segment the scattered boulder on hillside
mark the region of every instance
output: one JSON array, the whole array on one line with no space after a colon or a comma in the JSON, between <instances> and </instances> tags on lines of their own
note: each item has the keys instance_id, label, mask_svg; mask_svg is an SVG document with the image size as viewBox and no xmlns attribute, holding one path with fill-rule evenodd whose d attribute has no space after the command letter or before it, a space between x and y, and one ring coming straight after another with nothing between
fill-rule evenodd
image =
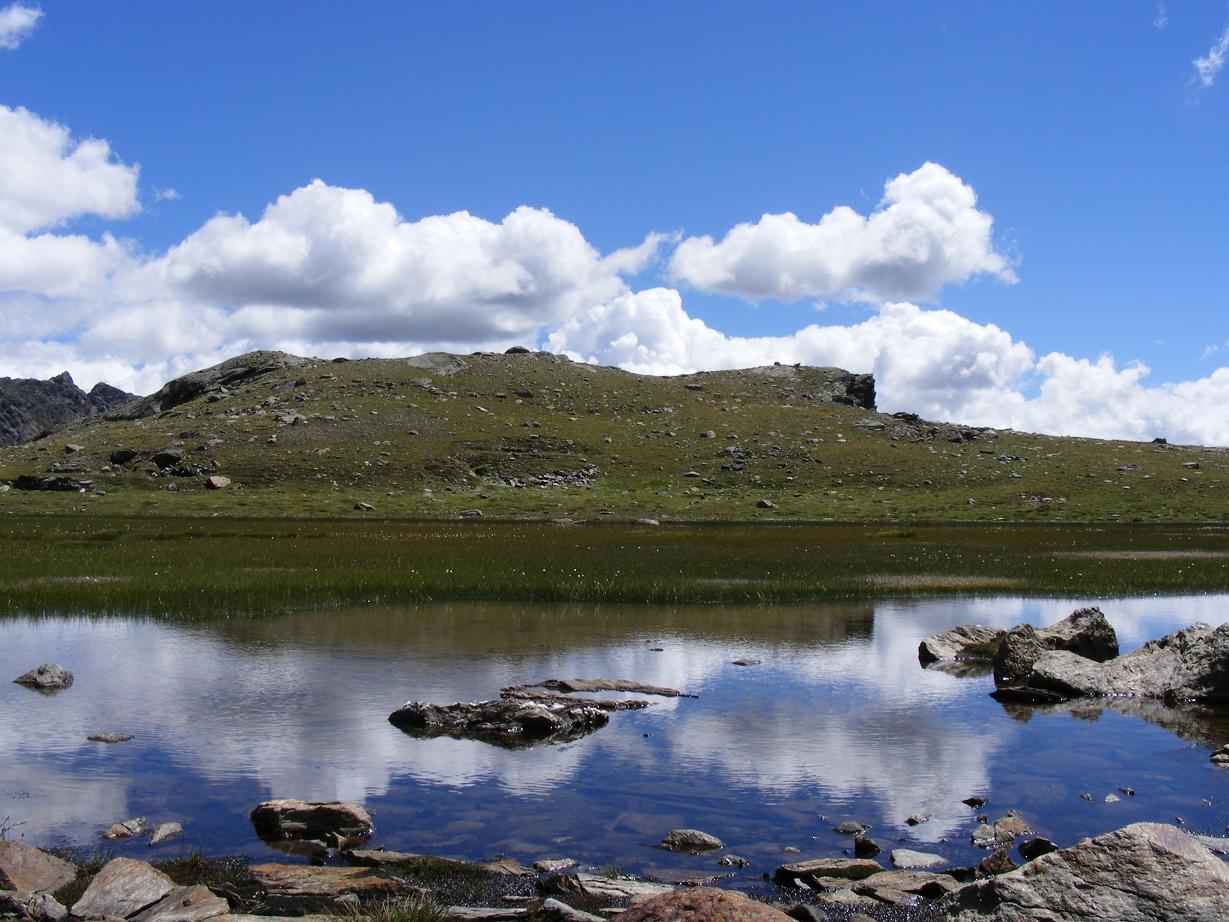
<instances>
[{"instance_id":1,"label":"scattered boulder on hillside","mask_svg":"<svg viewBox=\"0 0 1229 922\"><path fill-rule=\"evenodd\" d=\"M335 846L359 844L370 836L374 830L371 815L362 805L343 802L308 802L291 799L281 799L259 803L249 815L258 836L266 840L311 840Z\"/></svg>"},{"instance_id":2,"label":"scattered boulder on hillside","mask_svg":"<svg viewBox=\"0 0 1229 922\"><path fill-rule=\"evenodd\" d=\"M1229 867L1201 844L1176 827L1157 823L1138 823L1035 858L1021 868L970 884L945 899L939 908L943 918L956 922L1027 922L1043 918L1055 922L1099 922L1110 919L1125 922L1211 922L1229 917Z\"/></svg>"},{"instance_id":3,"label":"scattered boulder on hillside","mask_svg":"<svg viewBox=\"0 0 1229 922\"><path fill-rule=\"evenodd\" d=\"M137 396L100 382L87 393L75 384L68 371L47 380L0 378L0 446L17 445L29 441L54 428L76 420L97 415L137 399Z\"/></svg>"},{"instance_id":4,"label":"scattered boulder on hillside","mask_svg":"<svg viewBox=\"0 0 1229 922\"><path fill-rule=\"evenodd\" d=\"M559 742L578 739L605 725L610 720L607 712L593 705L551 701L540 699L503 698L495 700L441 705L411 701L389 715L389 721L407 733L424 737L445 736L477 739L509 748L520 748L543 742Z\"/></svg>"},{"instance_id":5,"label":"scattered boulder on hillside","mask_svg":"<svg viewBox=\"0 0 1229 922\"><path fill-rule=\"evenodd\" d=\"M13 680L17 684L38 690L47 691L58 690L72 686L74 679L72 672L62 665L48 662L40 665Z\"/></svg>"},{"instance_id":6,"label":"scattered boulder on hillside","mask_svg":"<svg viewBox=\"0 0 1229 922\"><path fill-rule=\"evenodd\" d=\"M52 492L87 492L93 488L93 481L85 479L63 476L23 475L19 476L12 481L12 487L18 490Z\"/></svg>"}]
</instances>

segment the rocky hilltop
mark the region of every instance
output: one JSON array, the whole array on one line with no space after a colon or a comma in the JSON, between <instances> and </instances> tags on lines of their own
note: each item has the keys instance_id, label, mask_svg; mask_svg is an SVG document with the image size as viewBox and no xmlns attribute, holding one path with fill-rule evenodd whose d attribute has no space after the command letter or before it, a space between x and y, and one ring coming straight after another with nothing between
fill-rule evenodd
<instances>
[{"instance_id":1,"label":"rocky hilltop","mask_svg":"<svg viewBox=\"0 0 1229 922\"><path fill-rule=\"evenodd\" d=\"M46 380L0 377L0 447L22 444L66 423L99 414L136 399L136 395L130 394L100 381L88 393L76 385L69 373L65 372Z\"/></svg>"},{"instance_id":2,"label":"rocky hilltop","mask_svg":"<svg viewBox=\"0 0 1229 922\"><path fill-rule=\"evenodd\" d=\"M1223 521L1229 454L1219 449L1053 437L925 420L913 414L877 412L873 377L831 368L783 365L660 377L577 363L559 355L516 348L507 353L427 354L400 359L332 360L268 352L252 352L171 381L155 393L67 425L53 438L0 450L0 499L9 509L54 510L83 492L98 510L179 514L576 517L727 519L1077 521Z\"/></svg>"}]
</instances>

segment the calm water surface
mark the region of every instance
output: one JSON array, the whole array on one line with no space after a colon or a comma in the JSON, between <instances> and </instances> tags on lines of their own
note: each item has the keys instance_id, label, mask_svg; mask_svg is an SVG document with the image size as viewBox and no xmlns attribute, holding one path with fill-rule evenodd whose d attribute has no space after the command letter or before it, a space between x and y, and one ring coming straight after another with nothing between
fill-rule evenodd
<instances>
[{"instance_id":1,"label":"calm water surface","mask_svg":"<svg viewBox=\"0 0 1229 922\"><path fill-rule=\"evenodd\" d=\"M284 859L254 837L246 813L269 797L361 800L375 813L374 845L467 858L568 856L588 864L671 877L716 872L716 857L677 856L649 847L675 825L706 829L750 861L746 882L781 862L785 845L811 856L838 855L850 842L830 831L843 818L868 822L881 845L912 844L966 865L981 857L967 842L976 817L960 800L986 796L992 815L1019 808L1038 832L1063 844L1131 822L1181 818L1192 830L1222 835L1229 820L1229 772L1209 763L1209 751L1229 739L1229 722L1164 708L1088 703L1051 709L1006 708L989 697L990 676L961 678L917 666L918 640L962 622L1052 624L1089 600L952 599L898 600L788 607L622 607L462 604L301 614L268 620L181 625L131 618L19 618L0 621L0 676L8 678L50 659L73 669L76 685L50 697L0 682L0 816L26 821L12 834L34 844L93 846L106 825L135 816L184 823L185 838L153 849L138 841L115 845L116 853L167 858L190 849ZM600 676L673 686L698 695L698 699L656 700L648 710L614 714L608 726L579 741L510 752L481 742L412 738L386 722L388 713L408 699L449 702L497 696L501 686L545 679ZM1192 621L1229 621L1229 596L1101 601L1126 650ZM84 739L102 730L134 733L135 741L109 746ZM1138 792L1111 805L1101 801L1122 785ZM930 812L929 822L909 828L906 816ZM760 659L759 666L735 667L738 658Z\"/></svg>"}]
</instances>

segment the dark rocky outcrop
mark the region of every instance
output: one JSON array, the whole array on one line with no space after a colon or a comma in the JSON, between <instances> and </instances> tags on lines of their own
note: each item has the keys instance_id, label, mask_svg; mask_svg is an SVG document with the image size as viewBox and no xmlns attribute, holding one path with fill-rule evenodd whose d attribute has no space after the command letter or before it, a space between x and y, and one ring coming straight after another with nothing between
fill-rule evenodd
<instances>
[{"instance_id":1,"label":"dark rocky outcrop","mask_svg":"<svg viewBox=\"0 0 1229 922\"><path fill-rule=\"evenodd\" d=\"M77 386L66 371L48 380L0 378L0 446L17 445L31 440L57 427L76 420L100 414L137 399L137 396L100 382L87 392Z\"/></svg>"},{"instance_id":2,"label":"dark rocky outcrop","mask_svg":"<svg viewBox=\"0 0 1229 922\"><path fill-rule=\"evenodd\" d=\"M1170 922L1211 922L1229 917L1229 868L1198 842L1174 826L1151 823L1138 823L1082 842L1070 848L1042 855L1019 869L969 885L948 898L941 907L943 917L954 922L1023 922L1044 919L1054 922Z\"/></svg>"},{"instance_id":3,"label":"dark rocky outcrop","mask_svg":"<svg viewBox=\"0 0 1229 922\"><path fill-rule=\"evenodd\" d=\"M542 742L557 742L577 739L605 725L609 720L608 713L595 705L513 697L478 702L437 705L424 702L409 702L389 715L390 722L407 733L426 737L443 736L478 739L509 748L519 748Z\"/></svg>"},{"instance_id":4,"label":"dark rocky outcrop","mask_svg":"<svg viewBox=\"0 0 1229 922\"><path fill-rule=\"evenodd\" d=\"M254 351L237 356L212 367L192 372L169 382L153 394L106 413L108 419L127 420L138 419L155 415L204 396L226 394L227 388L251 382L280 369L312 364L314 360L276 351Z\"/></svg>"}]
</instances>

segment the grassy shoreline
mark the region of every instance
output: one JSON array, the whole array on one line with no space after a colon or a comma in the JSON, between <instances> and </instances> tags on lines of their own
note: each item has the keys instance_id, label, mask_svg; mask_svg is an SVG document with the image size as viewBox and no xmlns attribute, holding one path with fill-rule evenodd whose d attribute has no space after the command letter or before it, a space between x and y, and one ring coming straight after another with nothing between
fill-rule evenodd
<instances>
[{"instance_id":1,"label":"grassy shoreline","mask_svg":"<svg viewBox=\"0 0 1229 922\"><path fill-rule=\"evenodd\" d=\"M1115 596L1229 591L1229 528L1189 526L781 523L556 524L550 522L64 516L9 516L0 521L0 614L113 613L199 618L268 614L294 609L454 600L492 600L669 603L789 602L892 594L978 594Z\"/></svg>"}]
</instances>

